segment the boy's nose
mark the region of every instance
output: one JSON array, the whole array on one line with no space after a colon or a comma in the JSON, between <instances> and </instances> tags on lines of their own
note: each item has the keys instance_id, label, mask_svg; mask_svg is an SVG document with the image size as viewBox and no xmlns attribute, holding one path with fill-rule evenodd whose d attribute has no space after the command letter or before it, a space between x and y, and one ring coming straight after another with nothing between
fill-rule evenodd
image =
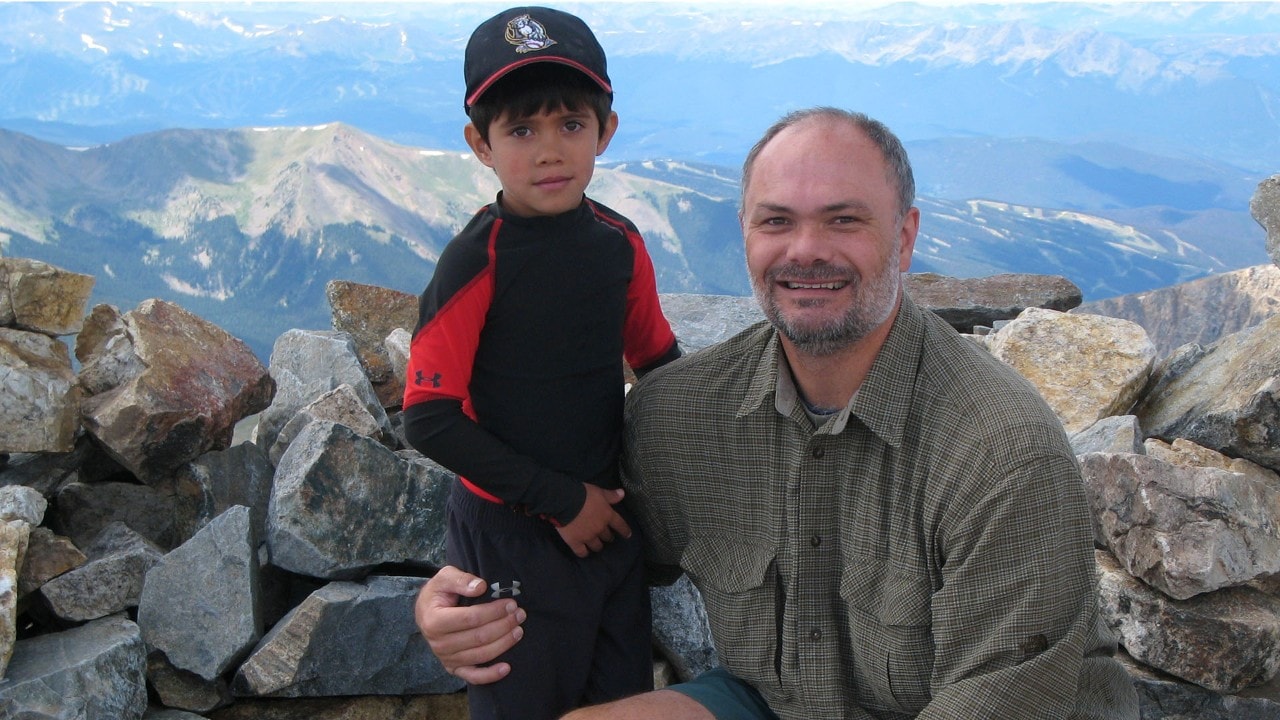
<instances>
[{"instance_id":1,"label":"boy's nose","mask_svg":"<svg viewBox=\"0 0 1280 720\"><path fill-rule=\"evenodd\" d=\"M552 138L547 138L540 142L537 149L536 160L539 164L547 164L559 162L562 158L561 144L558 139Z\"/></svg>"}]
</instances>

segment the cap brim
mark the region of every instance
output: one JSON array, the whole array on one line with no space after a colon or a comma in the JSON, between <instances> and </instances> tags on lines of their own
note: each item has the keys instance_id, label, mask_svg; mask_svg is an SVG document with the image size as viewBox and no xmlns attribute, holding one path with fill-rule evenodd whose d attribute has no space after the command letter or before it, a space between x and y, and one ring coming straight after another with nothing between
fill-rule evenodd
<instances>
[{"instance_id":1,"label":"cap brim","mask_svg":"<svg viewBox=\"0 0 1280 720\"><path fill-rule=\"evenodd\" d=\"M495 83L503 77L515 70L536 63L555 63L574 68L588 77L607 93L613 93L610 83L580 63L560 57L548 56L541 56L522 59L507 65L493 73L466 98L465 105L468 109Z\"/></svg>"}]
</instances>

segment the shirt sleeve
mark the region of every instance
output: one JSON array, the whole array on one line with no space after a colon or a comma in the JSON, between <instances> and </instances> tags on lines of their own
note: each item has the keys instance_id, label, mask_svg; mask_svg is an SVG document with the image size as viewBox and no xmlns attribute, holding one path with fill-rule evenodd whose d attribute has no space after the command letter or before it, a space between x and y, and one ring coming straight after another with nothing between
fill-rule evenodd
<instances>
[{"instance_id":1,"label":"shirt sleeve","mask_svg":"<svg viewBox=\"0 0 1280 720\"><path fill-rule=\"evenodd\" d=\"M628 290L627 307L624 329L624 357L638 377L681 356L681 350L668 321L662 311L657 292L655 270L642 238L638 232L628 231L627 235L632 245L634 259L632 277Z\"/></svg>"},{"instance_id":2,"label":"shirt sleeve","mask_svg":"<svg viewBox=\"0 0 1280 720\"><path fill-rule=\"evenodd\" d=\"M628 505L634 512L643 532L648 579L651 584L667 585L676 581L684 571L678 563L689 538L684 524L684 513L680 511L678 493L667 486L665 474L645 461L655 456L648 443L670 441L669 437L645 423L647 394L655 388L641 384L628 393L625 403L623 450L620 471Z\"/></svg>"},{"instance_id":3,"label":"shirt sleeve","mask_svg":"<svg viewBox=\"0 0 1280 720\"><path fill-rule=\"evenodd\" d=\"M1027 461L986 492L946 534L943 585L933 599L933 633L935 648L931 700L917 717L921 720L964 718L1071 718L1136 717L1136 699L1127 676L1118 664L1098 661L1113 654L1117 646L1098 614L1091 528L1082 484L1072 458L1040 456Z\"/></svg>"},{"instance_id":4,"label":"shirt sleeve","mask_svg":"<svg viewBox=\"0 0 1280 720\"><path fill-rule=\"evenodd\" d=\"M441 399L415 404L405 410L404 423L406 438L413 447L484 491L508 504L519 507L531 514L542 516L558 525L565 525L576 517L586 500L586 486L569 476L543 468L533 460L516 452L465 414L459 400Z\"/></svg>"}]
</instances>

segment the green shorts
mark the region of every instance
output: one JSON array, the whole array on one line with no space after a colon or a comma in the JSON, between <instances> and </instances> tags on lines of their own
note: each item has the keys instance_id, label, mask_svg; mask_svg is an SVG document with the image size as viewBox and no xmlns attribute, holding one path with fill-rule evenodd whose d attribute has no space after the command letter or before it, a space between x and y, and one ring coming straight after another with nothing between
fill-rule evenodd
<instances>
[{"instance_id":1,"label":"green shorts","mask_svg":"<svg viewBox=\"0 0 1280 720\"><path fill-rule=\"evenodd\" d=\"M778 716L772 712L760 694L750 684L735 677L721 667L716 667L685 683L668 686L667 689L680 693L696 701L713 714L717 720L779 720Z\"/></svg>"}]
</instances>

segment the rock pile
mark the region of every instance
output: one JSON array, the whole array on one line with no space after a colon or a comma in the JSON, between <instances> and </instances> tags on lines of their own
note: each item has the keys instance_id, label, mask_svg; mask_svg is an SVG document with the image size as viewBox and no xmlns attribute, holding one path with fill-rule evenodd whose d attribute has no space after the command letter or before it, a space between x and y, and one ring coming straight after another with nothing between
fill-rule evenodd
<instances>
[{"instance_id":1,"label":"rock pile","mask_svg":"<svg viewBox=\"0 0 1280 720\"><path fill-rule=\"evenodd\" d=\"M333 330L293 330L279 337L266 367L236 337L170 303L152 299L126 312L100 304L85 315L92 279L30 260L0 258L0 674L0 717L91 718L461 718L458 681L443 672L414 628L411 605L419 585L442 561L443 501L453 475L405 446L397 407L415 302L404 293L343 282L329 284ZM1101 607L1131 660L1145 718L1275 718L1280 706L1266 694L1280 667L1280 370L1280 316L1206 346L1187 346L1162 359L1142 328L1123 320L1063 312L1079 303L1079 291L1058 277L1004 276L977 281L913 275L910 291L1032 381L1059 415L1078 453L1094 514ZM716 663L697 592L686 582L653 591L660 681L690 677ZM752 299L672 295L661 298L685 348L695 351L760 318ZM247 441L237 442L249 417L257 420ZM59 338L75 334L74 359Z\"/></svg>"}]
</instances>

